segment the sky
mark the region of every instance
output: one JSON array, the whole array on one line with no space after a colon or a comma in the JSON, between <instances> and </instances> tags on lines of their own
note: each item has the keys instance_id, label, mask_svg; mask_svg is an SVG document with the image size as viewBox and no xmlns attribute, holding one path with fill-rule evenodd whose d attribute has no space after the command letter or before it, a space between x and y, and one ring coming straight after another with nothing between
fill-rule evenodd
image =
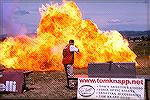
<instances>
[{"instance_id":1,"label":"sky","mask_svg":"<svg viewBox=\"0 0 150 100\"><path fill-rule=\"evenodd\" d=\"M149 30L150 28L150 21L149 19L150 15L149 11L150 7L150 0L115 0L115 2L112 0L74 0L81 11L81 13L83 17L83 19L91 19L98 26L100 30L104 31L109 30L115 30L122 31L126 30L133 31L142 31ZM57 2L61 4L61 0L31 0L33 1L27 0L0 0L0 34L19 34L32 33L36 32L37 27L39 23L40 19L39 7L41 7L43 3L44 4L49 3L49 4Z\"/></svg>"}]
</instances>

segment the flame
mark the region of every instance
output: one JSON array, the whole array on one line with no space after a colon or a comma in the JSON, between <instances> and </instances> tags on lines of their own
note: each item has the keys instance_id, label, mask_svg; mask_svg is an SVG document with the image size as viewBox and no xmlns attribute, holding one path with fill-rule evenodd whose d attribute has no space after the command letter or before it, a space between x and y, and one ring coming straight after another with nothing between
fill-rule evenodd
<instances>
[{"instance_id":1,"label":"flame","mask_svg":"<svg viewBox=\"0 0 150 100\"><path fill-rule=\"evenodd\" d=\"M118 62L135 62L136 56L133 51L132 52L128 46L129 45L127 40L123 39L122 35L118 32L114 30L115 31L107 31L103 32L99 29L98 28L95 23L88 19L82 19L82 16L79 9L75 3L73 2L63 2L62 5L55 4L53 5L46 4L46 6L42 5L42 8L38 8L41 14L41 19L39 25L37 29L37 36L33 38L26 36L8 37L4 42L0 43L0 63L4 65L4 66L8 68L21 69L25 69L38 71L57 70L61 70L63 69L62 60L62 54L63 48L69 43L67 42L71 39L75 39L75 45L79 48L80 52L79 54L75 54L75 62L74 66L77 68L87 68L88 63L91 62L105 62L109 61Z\"/></svg>"}]
</instances>

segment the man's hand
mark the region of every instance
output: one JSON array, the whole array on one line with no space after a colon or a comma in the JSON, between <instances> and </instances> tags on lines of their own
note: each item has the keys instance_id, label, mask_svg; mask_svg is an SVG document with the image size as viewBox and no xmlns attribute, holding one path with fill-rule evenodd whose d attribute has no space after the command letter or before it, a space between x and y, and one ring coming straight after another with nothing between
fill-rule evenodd
<instances>
[{"instance_id":1,"label":"man's hand","mask_svg":"<svg viewBox=\"0 0 150 100\"><path fill-rule=\"evenodd\" d=\"M76 50L77 55L79 52L79 48L77 52Z\"/></svg>"}]
</instances>

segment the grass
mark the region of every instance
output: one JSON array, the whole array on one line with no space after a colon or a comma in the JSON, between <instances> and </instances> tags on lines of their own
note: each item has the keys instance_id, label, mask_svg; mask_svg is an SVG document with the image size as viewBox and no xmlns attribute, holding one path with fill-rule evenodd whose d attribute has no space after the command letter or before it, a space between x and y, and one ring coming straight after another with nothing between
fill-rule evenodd
<instances>
[{"instance_id":1,"label":"grass","mask_svg":"<svg viewBox=\"0 0 150 100\"><path fill-rule=\"evenodd\" d=\"M139 42L134 42L130 43L130 46L133 48L131 48L137 56L137 59L136 60L140 67L140 69L136 69L139 71L136 71L140 74L150 75L150 41L141 41Z\"/></svg>"},{"instance_id":2,"label":"grass","mask_svg":"<svg viewBox=\"0 0 150 100\"><path fill-rule=\"evenodd\" d=\"M133 50L137 56L150 56L150 41L142 41L140 42L135 42L133 48Z\"/></svg>"}]
</instances>

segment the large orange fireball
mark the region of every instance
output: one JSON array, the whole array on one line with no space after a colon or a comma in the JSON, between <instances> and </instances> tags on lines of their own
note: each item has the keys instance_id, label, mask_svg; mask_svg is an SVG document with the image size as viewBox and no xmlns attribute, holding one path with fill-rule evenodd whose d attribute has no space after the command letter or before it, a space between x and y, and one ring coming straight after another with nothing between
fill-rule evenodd
<instances>
[{"instance_id":1,"label":"large orange fireball","mask_svg":"<svg viewBox=\"0 0 150 100\"><path fill-rule=\"evenodd\" d=\"M75 45L80 49L80 53L77 55L75 55L75 63L74 67L79 68L87 68L88 63L91 62L105 62L109 61L118 62L135 62L136 56L130 49L128 46L128 41L124 39L120 33L116 31L109 31L103 32L99 30L95 23L88 19L84 20L83 21L82 16L79 9L75 3L73 2L66 2L61 5L48 5L44 6L44 4L41 9L40 7L41 18L37 31L37 37L33 38L26 36L8 37L4 42L0 43L0 64L2 64L7 68L21 69L25 69L37 71L57 70L61 70L63 69L62 60L62 53L63 49L70 39L74 39L75 41Z\"/></svg>"}]
</instances>

